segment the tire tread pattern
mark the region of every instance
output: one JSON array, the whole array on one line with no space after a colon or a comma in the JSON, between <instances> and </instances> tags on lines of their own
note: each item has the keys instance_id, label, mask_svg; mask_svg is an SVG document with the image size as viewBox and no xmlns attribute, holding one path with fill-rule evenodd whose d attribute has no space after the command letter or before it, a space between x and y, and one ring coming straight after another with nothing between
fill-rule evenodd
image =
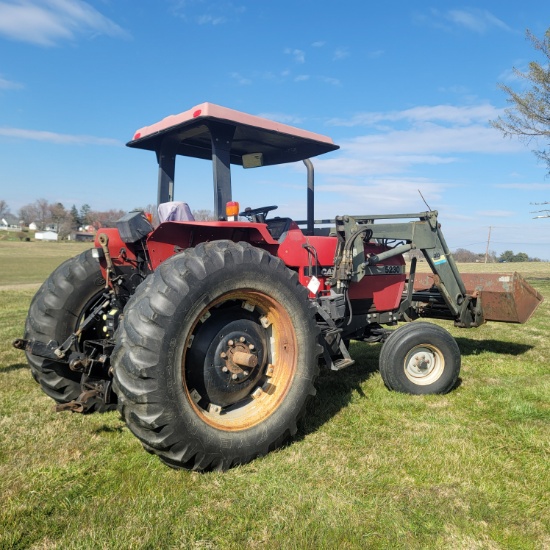
<instances>
[{"instance_id":1,"label":"tire tread pattern","mask_svg":"<svg viewBox=\"0 0 550 550\"><path fill-rule=\"evenodd\" d=\"M85 303L98 288L101 280L101 273L97 262L92 256L92 250L88 250L64 262L48 277L32 299L25 325L25 339L35 339L48 343L51 339L60 343L70 335ZM33 376L46 394L59 403L66 403L77 398L80 393L80 374L70 371L68 365L32 355L27 352L27 359Z\"/></svg>"},{"instance_id":2,"label":"tire tread pattern","mask_svg":"<svg viewBox=\"0 0 550 550\"><path fill-rule=\"evenodd\" d=\"M139 287L126 306L124 319L119 328L117 341L112 360L115 366L114 387L119 399L119 409L129 428L140 440L147 451L157 454L164 463L172 467L199 470L225 470L237 464L244 464L279 446L297 431L296 422L304 413L309 396L315 395L314 381L318 373L318 357L322 350L318 342L319 331L315 322L315 310L308 300L307 290L299 283L296 273L288 269L282 260L246 242L215 241L198 245L169 258ZM245 443L238 434L229 434L229 448L217 452L204 449L204 440L194 436L202 421L197 418L189 420L182 435L181 421L175 419L176 409L167 397L166 382L162 378L165 351L161 348L176 305L188 292L193 281L199 282L210 274L236 264L263 264L278 278L294 288L294 292L301 296L310 318L302 320L314 335L315 340L310 379L307 383L308 396L286 420L286 424L278 434L263 433L254 446Z\"/></svg>"}]
</instances>

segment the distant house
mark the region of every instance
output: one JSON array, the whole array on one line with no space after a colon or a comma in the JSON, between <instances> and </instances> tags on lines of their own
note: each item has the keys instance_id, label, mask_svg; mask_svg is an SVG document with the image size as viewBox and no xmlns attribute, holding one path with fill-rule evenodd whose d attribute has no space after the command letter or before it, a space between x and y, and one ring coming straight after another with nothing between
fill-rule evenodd
<instances>
[{"instance_id":1,"label":"distant house","mask_svg":"<svg viewBox=\"0 0 550 550\"><path fill-rule=\"evenodd\" d=\"M43 231L39 232L35 232L35 240L52 241L57 241L58 239L58 233L57 233L53 231Z\"/></svg>"},{"instance_id":2,"label":"distant house","mask_svg":"<svg viewBox=\"0 0 550 550\"><path fill-rule=\"evenodd\" d=\"M6 229L10 228L15 229L19 229L19 225L18 220L15 216L10 213L5 213L0 220L0 228L2 229Z\"/></svg>"},{"instance_id":3,"label":"distant house","mask_svg":"<svg viewBox=\"0 0 550 550\"><path fill-rule=\"evenodd\" d=\"M36 231L38 228L36 223L35 222L31 222L29 225L29 230L31 230Z\"/></svg>"}]
</instances>

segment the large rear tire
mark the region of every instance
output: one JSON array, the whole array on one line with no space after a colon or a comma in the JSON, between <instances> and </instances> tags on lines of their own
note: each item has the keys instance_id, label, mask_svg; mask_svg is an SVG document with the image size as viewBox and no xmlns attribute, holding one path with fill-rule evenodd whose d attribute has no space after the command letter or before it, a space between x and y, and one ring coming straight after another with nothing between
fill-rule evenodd
<instances>
[{"instance_id":1,"label":"large rear tire","mask_svg":"<svg viewBox=\"0 0 550 550\"><path fill-rule=\"evenodd\" d=\"M131 431L140 439L144 447L172 467L200 470L223 469L247 462L279 446L297 432L297 421L304 412L309 397L315 394L314 381L318 373L318 357L321 351L314 309L308 299L306 290L281 260L247 243L216 241L189 249L166 260L138 289L127 305L113 356L115 390L119 399L119 409Z\"/></svg>"},{"instance_id":2,"label":"large rear tire","mask_svg":"<svg viewBox=\"0 0 550 550\"><path fill-rule=\"evenodd\" d=\"M379 364L380 372L385 384L389 389L403 393L416 394L437 394L446 393L455 387L459 375L461 363L460 351L454 338L444 329L434 324L423 322L414 322L403 326L393 332L385 342L380 353Z\"/></svg>"},{"instance_id":3,"label":"large rear tire","mask_svg":"<svg viewBox=\"0 0 550 550\"><path fill-rule=\"evenodd\" d=\"M57 268L42 285L31 302L25 326L25 339L34 339L47 343L53 339L61 344L76 330L86 314L102 295L105 283L97 260L92 257L92 251L88 250L66 261ZM67 364L35 356L27 352L27 359L33 376L44 392L58 403L66 403L78 398L81 392L81 374L70 370ZM102 337L98 333L95 337Z\"/></svg>"}]
</instances>

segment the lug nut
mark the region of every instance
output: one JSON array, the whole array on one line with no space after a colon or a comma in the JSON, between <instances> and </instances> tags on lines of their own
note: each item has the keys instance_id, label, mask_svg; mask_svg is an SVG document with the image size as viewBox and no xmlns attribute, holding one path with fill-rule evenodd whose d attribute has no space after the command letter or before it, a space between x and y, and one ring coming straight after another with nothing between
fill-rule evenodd
<instances>
[{"instance_id":1,"label":"lug nut","mask_svg":"<svg viewBox=\"0 0 550 550\"><path fill-rule=\"evenodd\" d=\"M223 367L222 368L222 372L228 372L228 368L225 366Z\"/></svg>"},{"instance_id":2,"label":"lug nut","mask_svg":"<svg viewBox=\"0 0 550 550\"><path fill-rule=\"evenodd\" d=\"M227 356L228 355L224 352L221 352L220 355L221 358L226 358Z\"/></svg>"},{"instance_id":3,"label":"lug nut","mask_svg":"<svg viewBox=\"0 0 550 550\"><path fill-rule=\"evenodd\" d=\"M251 351L255 349L255 348L254 344L249 344L249 346L248 346Z\"/></svg>"},{"instance_id":4,"label":"lug nut","mask_svg":"<svg viewBox=\"0 0 550 550\"><path fill-rule=\"evenodd\" d=\"M246 341L245 337L241 336L243 337L240 337L239 341L242 343L244 343Z\"/></svg>"},{"instance_id":5,"label":"lug nut","mask_svg":"<svg viewBox=\"0 0 550 550\"><path fill-rule=\"evenodd\" d=\"M232 347L233 345L234 347L234 342L233 340L229 340L228 343L228 345Z\"/></svg>"},{"instance_id":6,"label":"lug nut","mask_svg":"<svg viewBox=\"0 0 550 550\"><path fill-rule=\"evenodd\" d=\"M238 376L238 375L234 373L231 378L234 380L237 380Z\"/></svg>"}]
</instances>

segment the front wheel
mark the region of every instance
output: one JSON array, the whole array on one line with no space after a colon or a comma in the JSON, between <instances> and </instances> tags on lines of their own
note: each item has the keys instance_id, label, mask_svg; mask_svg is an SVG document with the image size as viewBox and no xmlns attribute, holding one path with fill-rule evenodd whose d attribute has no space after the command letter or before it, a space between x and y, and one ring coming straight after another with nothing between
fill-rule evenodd
<instances>
[{"instance_id":1,"label":"front wheel","mask_svg":"<svg viewBox=\"0 0 550 550\"><path fill-rule=\"evenodd\" d=\"M298 420L304 411L308 398L315 393L313 384L318 372L319 343L315 312L295 272L288 269L281 260L247 243L216 241L189 249L166 260L138 290L127 305L114 352L114 382L121 412L128 426L148 451L155 453L170 466L200 470L228 468L236 464L243 464L276 448L296 432Z\"/></svg>"},{"instance_id":2,"label":"front wheel","mask_svg":"<svg viewBox=\"0 0 550 550\"><path fill-rule=\"evenodd\" d=\"M422 322L414 322L401 327L392 333L383 346L380 354L379 365L381 375L387 387L392 390L412 394L439 394L449 392L455 385L459 375L461 363L460 351L454 338L444 329L434 324Z\"/></svg>"}]
</instances>

